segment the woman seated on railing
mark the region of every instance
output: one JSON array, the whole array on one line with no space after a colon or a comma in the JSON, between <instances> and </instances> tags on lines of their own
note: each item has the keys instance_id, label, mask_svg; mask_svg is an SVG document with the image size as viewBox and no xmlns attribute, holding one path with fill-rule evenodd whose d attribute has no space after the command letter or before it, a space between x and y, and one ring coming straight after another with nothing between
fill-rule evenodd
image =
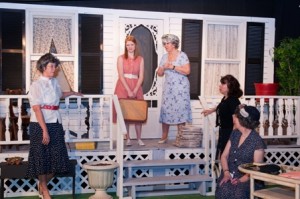
<instances>
[{"instance_id":1,"label":"woman seated on railing","mask_svg":"<svg viewBox=\"0 0 300 199\"><path fill-rule=\"evenodd\" d=\"M266 146L263 140L255 130L255 129L259 124L260 114L258 110L252 106L240 105L236 109L233 119L234 125L236 129L233 131L221 157L221 161L222 169L221 175L217 182L216 199L246 199L250 198L250 183L248 174L241 173L238 169L238 166L242 164L257 162L263 162L264 156L264 150Z\"/></svg>"}]
</instances>

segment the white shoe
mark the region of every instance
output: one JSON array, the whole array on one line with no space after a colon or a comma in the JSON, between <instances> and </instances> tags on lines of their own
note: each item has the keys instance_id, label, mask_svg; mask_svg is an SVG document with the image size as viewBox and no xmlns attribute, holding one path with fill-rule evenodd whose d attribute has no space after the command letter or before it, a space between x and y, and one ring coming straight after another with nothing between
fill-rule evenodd
<instances>
[{"instance_id":1,"label":"white shoe","mask_svg":"<svg viewBox=\"0 0 300 199\"><path fill-rule=\"evenodd\" d=\"M139 146L145 146L144 142L140 139L138 141Z\"/></svg>"},{"instance_id":2,"label":"white shoe","mask_svg":"<svg viewBox=\"0 0 300 199\"><path fill-rule=\"evenodd\" d=\"M158 144L165 144L167 142L168 138L164 138L166 139L160 139L158 142Z\"/></svg>"},{"instance_id":3,"label":"white shoe","mask_svg":"<svg viewBox=\"0 0 300 199\"><path fill-rule=\"evenodd\" d=\"M126 144L126 146L131 146L131 140L129 139L127 139Z\"/></svg>"}]
</instances>

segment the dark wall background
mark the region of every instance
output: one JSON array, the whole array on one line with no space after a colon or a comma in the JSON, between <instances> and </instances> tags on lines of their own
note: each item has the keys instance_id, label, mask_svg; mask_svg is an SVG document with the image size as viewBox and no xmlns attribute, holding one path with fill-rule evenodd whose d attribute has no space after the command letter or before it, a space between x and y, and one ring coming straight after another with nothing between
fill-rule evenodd
<instances>
[{"instance_id":1,"label":"dark wall background","mask_svg":"<svg viewBox=\"0 0 300 199\"><path fill-rule=\"evenodd\" d=\"M123 9L167 12L184 13L211 14L223 15L242 16L269 17L276 19L276 46L285 37L300 37L300 0L84 0L75 0L71 1L67 0L30 0L8 1L10 0L4 2L38 4L51 5L74 6L100 8Z\"/></svg>"}]
</instances>

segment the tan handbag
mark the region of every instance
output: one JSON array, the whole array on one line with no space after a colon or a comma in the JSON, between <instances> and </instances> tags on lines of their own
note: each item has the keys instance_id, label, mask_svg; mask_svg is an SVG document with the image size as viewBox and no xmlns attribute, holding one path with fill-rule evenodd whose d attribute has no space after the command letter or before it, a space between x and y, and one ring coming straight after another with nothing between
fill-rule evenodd
<instances>
[{"instance_id":1,"label":"tan handbag","mask_svg":"<svg viewBox=\"0 0 300 199\"><path fill-rule=\"evenodd\" d=\"M148 110L148 106L147 101L143 100L133 99L119 99L119 101L123 116L125 121L128 122L146 122L147 120Z\"/></svg>"}]
</instances>

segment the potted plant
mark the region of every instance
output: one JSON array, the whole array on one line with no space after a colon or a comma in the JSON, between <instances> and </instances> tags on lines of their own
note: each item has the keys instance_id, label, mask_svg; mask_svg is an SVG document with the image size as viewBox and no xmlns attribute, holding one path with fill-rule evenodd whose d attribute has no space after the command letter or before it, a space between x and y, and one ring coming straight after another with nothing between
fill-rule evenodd
<instances>
[{"instance_id":1,"label":"potted plant","mask_svg":"<svg viewBox=\"0 0 300 199\"><path fill-rule=\"evenodd\" d=\"M274 60L279 62L279 64L275 70L275 73L278 78L280 87L280 89L279 93L282 95L289 95L296 96L300 95L300 37L296 38L287 38L281 41L279 46L275 48L274 49Z\"/></svg>"}]
</instances>

